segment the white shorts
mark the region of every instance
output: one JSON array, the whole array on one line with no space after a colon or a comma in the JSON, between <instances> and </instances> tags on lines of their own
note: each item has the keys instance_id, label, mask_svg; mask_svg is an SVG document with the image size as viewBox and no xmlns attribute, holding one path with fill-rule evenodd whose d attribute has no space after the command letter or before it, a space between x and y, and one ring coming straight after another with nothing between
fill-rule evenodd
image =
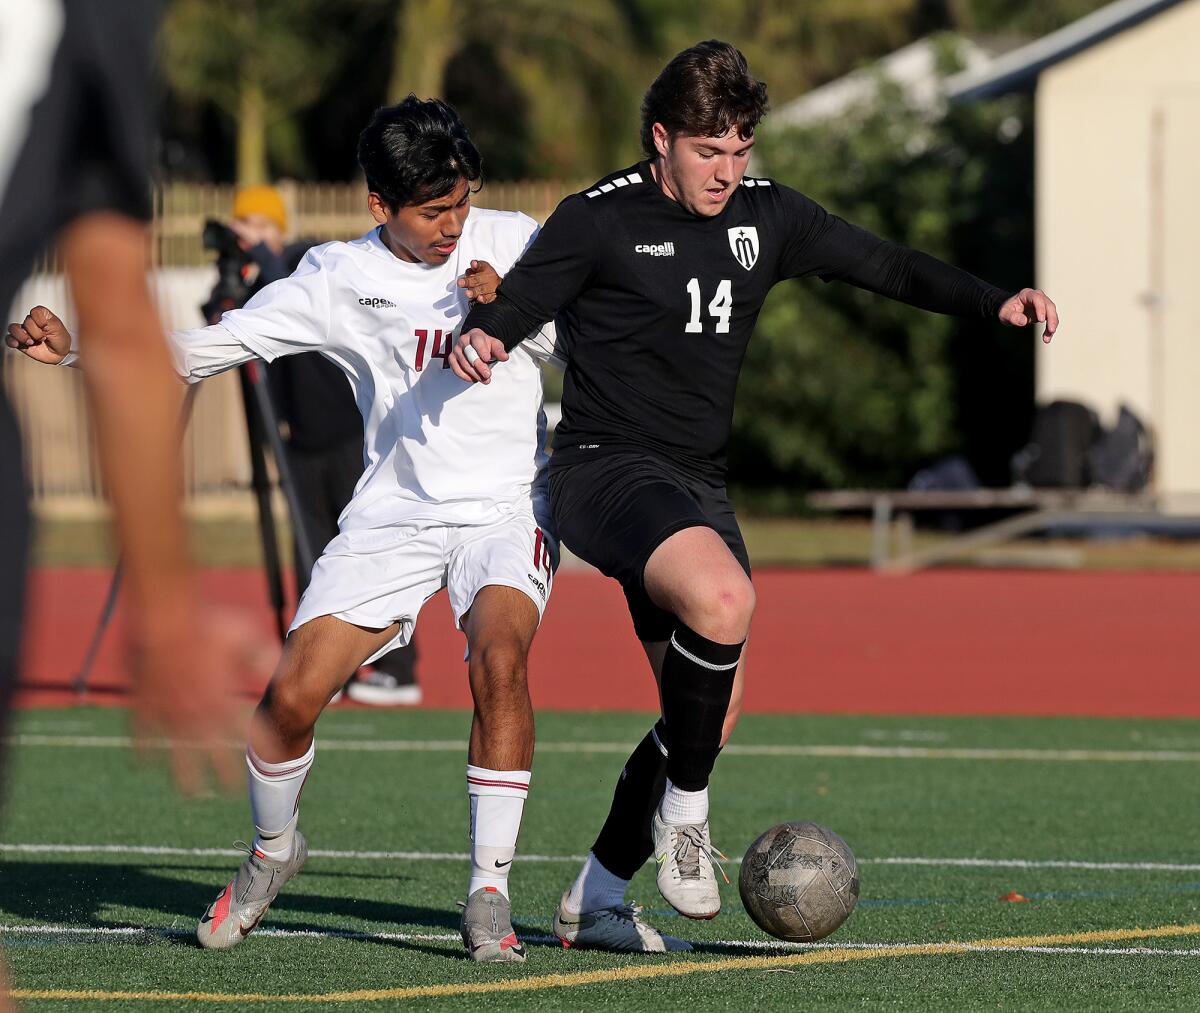
<instances>
[{"instance_id":1,"label":"white shorts","mask_svg":"<svg viewBox=\"0 0 1200 1013\"><path fill-rule=\"evenodd\" d=\"M528 511L517 511L494 524L470 526L414 525L341 532L329 543L315 565L308 588L300 602L289 633L311 620L328 614L355 625L379 629L399 622L399 633L363 663L367 663L410 641L422 605L443 588L447 588L458 629L479 590L488 585L510 586L525 593L538 609L539 623L547 603L558 558L558 546Z\"/></svg>"}]
</instances>

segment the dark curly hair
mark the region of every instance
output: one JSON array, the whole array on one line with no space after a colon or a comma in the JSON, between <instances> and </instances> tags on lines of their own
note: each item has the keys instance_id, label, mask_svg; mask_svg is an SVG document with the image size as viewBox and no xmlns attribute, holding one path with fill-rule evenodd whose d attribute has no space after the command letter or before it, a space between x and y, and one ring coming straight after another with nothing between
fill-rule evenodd
<instances>
[{"instance_id":1,"label":"dark curly hair","mask_svg":"<svg viewBox=\"0 0 1200 1013\"><path fill-rule=\"evenodd\" d=\"M652 125L660 122L672 137L682 134L717 137L735 128L742 139L749 139L768 109L767 86L751 76L745 56L730 43L709 39L681 52L668 63L648 89L642 103L641 144L648 158L656 157Z\"/></svg>"},{"instance_id":2,"label":"dark curly hair","mask_svg":"<svg viewBox=\"0 0 1200 1013\"><path fill-rule=\"evenodd\" d=\"M482 174L482 160L465 126L454 109L441 100L433 99L423 101L411 94L398 104L377 109L358 139L357 156L370 192L376 193L394 213L402 206L425 203L451 193L463 178L478 191Z\"/></svg>"}]
</instances>

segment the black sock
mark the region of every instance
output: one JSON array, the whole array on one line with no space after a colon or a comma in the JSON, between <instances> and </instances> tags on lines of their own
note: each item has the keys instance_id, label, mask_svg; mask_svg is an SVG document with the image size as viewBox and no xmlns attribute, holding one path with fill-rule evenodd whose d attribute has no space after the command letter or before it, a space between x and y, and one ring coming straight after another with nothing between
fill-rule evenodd
<instances>
[{"instance_id":1,"label":"black sock","mask_svg":"<svg viewBox=\"0 0 1200 1013\"><path fill-rule=\"evenodd\" d=\"M667 757L664 722L660 719L634 750L626 764L616 787L609 813L592 849L593 854L608 871L624 879L630 879L654 852L650 821L665 789Z\"/></svg>"},{"instance_id":2,"label":"black sock","mask_svg":"<svg viewBox=\"0 0 1200 1013\"><path fill-rule=\"evenodd\" d=\"M662 690L663 714L671 739L671 748L667 763L667 775L672 784L684 791L698 791L706 788L719 750L723 725L731 698L736 670L743 643L731 645L717 643L701 636L681 623L676 629L668 645L662 668Z\"/></svg>"}]
</instances>

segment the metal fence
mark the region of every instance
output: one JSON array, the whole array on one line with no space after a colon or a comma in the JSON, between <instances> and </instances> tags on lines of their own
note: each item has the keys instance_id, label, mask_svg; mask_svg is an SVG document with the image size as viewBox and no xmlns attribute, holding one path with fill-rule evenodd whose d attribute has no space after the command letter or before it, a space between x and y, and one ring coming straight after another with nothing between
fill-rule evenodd
<instances>
[{"instance_id":1,"label":"metal fence","mask_svg":"<svg viewBox=\"0 0 1200 1013\"><path fill-rule=\"evenodd\" d=\"M32 501L39 510L71 503L86 511L102 502L103 494L78 371L41 366L6 348L1 379L21 423ZM155 189L152 232L154 271L152 282L166 329L201 326L199 308L215 279L211 253L203 249L200 238L205 219L227 217L235 195L233 186L166 184ZM245 426L236 375L226 374L202 382L183 445L187 497L246 504L250 473ZM319 241L352 238L373 227L362 184L283 184L279 185L289 212L290 234ZM481 206L522 211L543 222L563 196L580 188L569 183L537 182L487 184L474 201ZM9 320L40 303L60 311L69 326L74 322L67 287L51 253L19 292Z\"/></svg>"}]
</instances>

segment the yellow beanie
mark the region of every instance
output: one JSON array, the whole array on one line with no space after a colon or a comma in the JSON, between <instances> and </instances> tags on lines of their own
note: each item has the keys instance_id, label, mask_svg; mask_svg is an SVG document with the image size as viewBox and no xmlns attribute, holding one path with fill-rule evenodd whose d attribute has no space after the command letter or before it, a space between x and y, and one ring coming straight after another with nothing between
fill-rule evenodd
<instances>
[{"instance_id":1,"label":"yellow beanie","mask_svg":"<svg viewBox=\"0 0 1200 1013\"><path fill-rule=\"evenodd\" d=\"M241 189L237 192L233 208L233 218L241 218L256 214L264 216L276 222L282 231L287 232L287 215L282 196L276 188L269 186L252 186Z\"/></svg>"}]
</instances>

